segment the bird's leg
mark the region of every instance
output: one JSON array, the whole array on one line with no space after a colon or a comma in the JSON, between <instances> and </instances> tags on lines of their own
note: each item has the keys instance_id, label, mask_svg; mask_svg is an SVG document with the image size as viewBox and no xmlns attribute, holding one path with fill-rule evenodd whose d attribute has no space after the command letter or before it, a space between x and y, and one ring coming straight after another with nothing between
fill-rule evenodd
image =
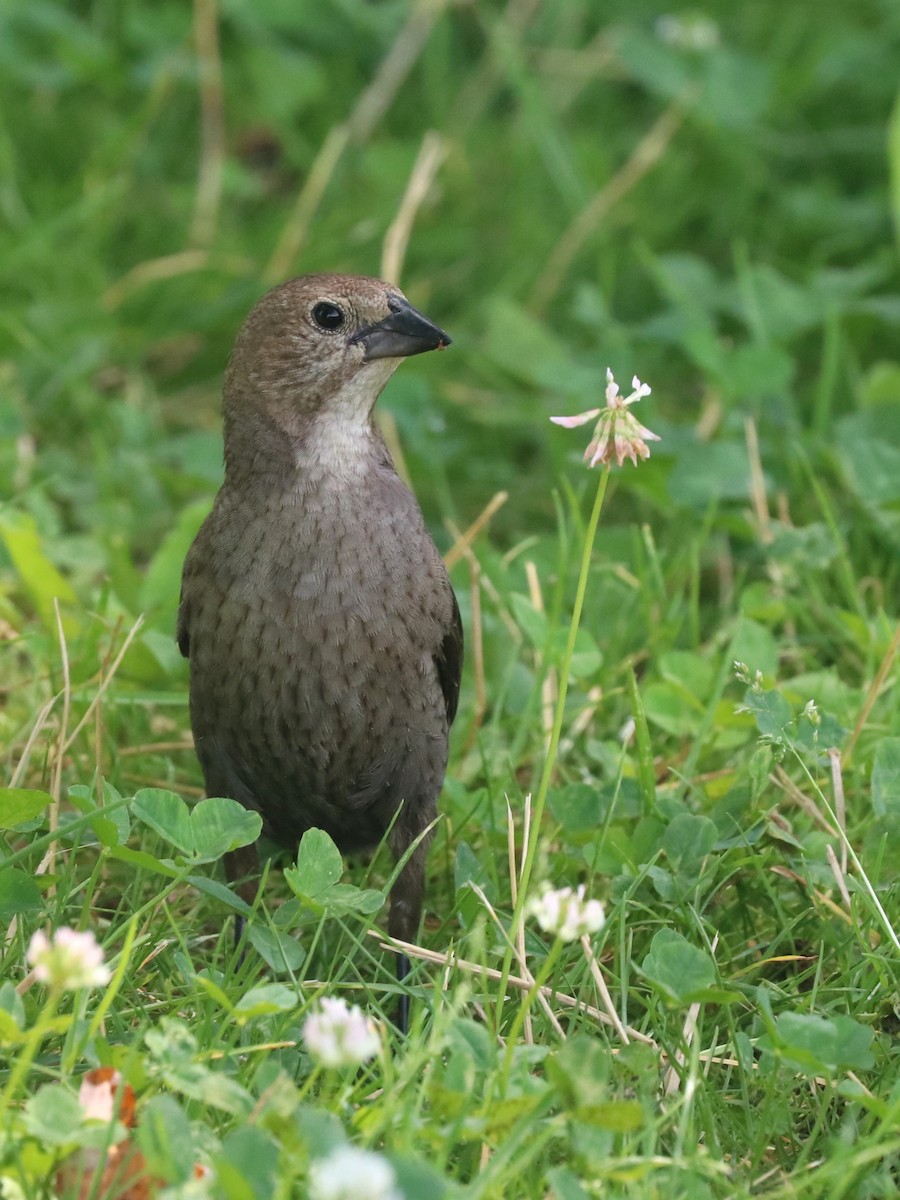
<instances>
[{"instance_id":1,"label":"bird's leg","mask_svg":"<svg viewBox=\"0 0 900 1200\"><path fill-rule=\"evenodd\" d=\"M422 911L424 887L424 873L428 839L423 839L404 866L391 891L391 904L388 925L388 932L392 938L406 942L414 942L418 937ZM407 1034L409 1025L409 995L403 990L400 995L395 1020L401 1033ZM404 952L398 952L396 970L398 983L403 984L410 970L410 960ZM400 857L408 846L408 841L397 856Z\"/></svg>"},{"instance_id":2,"label":"bird's leg","mask_svg":"<svg viewBox=\"0 0 900 1200\"><path fill-rule=\"evenodd\" d=\"M398 1002L395 1014L395 1022L401 1034L405 1036L409 1032L410 1009L410 997L406 991L401 991L398 998ZM408 956L404 953L396 953L396 972L398 983L402 985L410 970L410 962Z\"/></svg>"},{"instance_id":3,"label":"bird's leg","mask_svg":"<svg viewBox=\"0 0 900 1200\"><path fill-rule=\"evenodd\" d=\"M388 930L391 937L406 942L411 942L418 936L424 879L424 864L419 864L410 872L414 860L409 861L392 889ZM405 989L400 992L395 1020L400 1032L405 1035L409 1028L410 997ZM396 974L399 985L403 985L410 971L410 960L405 952L396 952Z\"/></svg>"},{"instance_id":4,"label":"bird's leg","mask_svg":"<svg viewBox=\"0 0 900 1200\"><path fill-rule=\"evenodd\" d=\"M225 853L225 872L228 883L235 886L236 893L248 904L252 904L256 896L258 869L258 856L256 844L253 843ZM234 949L238 949L242 939L246 921L242 914L236 913L234 925Z\"/></svg>"}]
</instances>

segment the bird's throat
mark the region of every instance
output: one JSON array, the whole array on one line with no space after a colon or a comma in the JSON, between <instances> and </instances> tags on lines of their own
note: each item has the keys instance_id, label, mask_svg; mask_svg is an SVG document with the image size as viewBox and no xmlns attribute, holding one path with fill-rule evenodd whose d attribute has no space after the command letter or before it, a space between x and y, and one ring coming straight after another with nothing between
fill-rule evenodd
<instances>
[{"instance_id":1,"label":"bird's throat","mask_svg":"<svg viewBox=\"0 0 900 1200\"><path fill-rule=\"evenodd\" d=\"M399 361L387 360L363 369L356 374L320 408L313 418L297 450L296 465L306 473L355 478L370 468L373 455L378 453L380 440L373 427L372 412L377 398Z\"/></svg>"}]
</instances>

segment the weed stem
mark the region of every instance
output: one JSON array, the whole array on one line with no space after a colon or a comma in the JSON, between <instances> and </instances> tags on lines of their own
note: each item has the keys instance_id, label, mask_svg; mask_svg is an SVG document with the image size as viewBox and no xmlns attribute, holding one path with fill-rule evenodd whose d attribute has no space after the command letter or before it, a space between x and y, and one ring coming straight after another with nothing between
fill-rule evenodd
<instances>
[{"instance_id":1,"label":"weed stem","mask_svg":"<svg viewBox=\"0 0 900 1200\"><path fill-rule=\"evenodd\" d=\"M516 929L521 921L528 898L529 887L538 853L542 820L550 785L555 769L564 718L571 664L584 605L594 543L610 475L610 465L605 465L601 471L593 507L584 539L577 587L563 660L559 674L559 683L551 735L537 793L532 808L532 818L512 920L512 928ZM497 1004L497 1020L498 1026L512 960L512 946L508 945L505 953Z\"/></svg>"}]
</instances>

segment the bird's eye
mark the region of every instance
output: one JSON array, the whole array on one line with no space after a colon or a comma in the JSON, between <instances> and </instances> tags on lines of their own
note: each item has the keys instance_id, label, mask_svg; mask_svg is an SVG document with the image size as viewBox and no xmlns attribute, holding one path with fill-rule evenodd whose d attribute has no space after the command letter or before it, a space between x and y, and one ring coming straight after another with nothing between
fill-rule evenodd
<instances>
[{"instance_id":1,"label":"bird's eye","mask_svg":"<svg viewBox=\"0 0 900 1200\"><path fill-rule=\"evenodd\" d=\"M322 329L329 331L337 331L344 323L345 317L341 308L331 302L323 301L318 303L312 308L311 315L314 322Z\"/></svg>"}]
</instances>

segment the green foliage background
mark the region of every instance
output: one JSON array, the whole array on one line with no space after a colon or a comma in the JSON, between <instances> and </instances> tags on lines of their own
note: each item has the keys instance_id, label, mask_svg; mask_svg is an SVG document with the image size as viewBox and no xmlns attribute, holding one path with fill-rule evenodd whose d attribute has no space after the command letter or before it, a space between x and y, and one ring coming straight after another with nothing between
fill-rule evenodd
<instances>
[{"instance_id":1,"label":"green foliage background","mask_svg":"<svg viewBox=\"0 0 900 1200\"><path fill-rule=\"evenodd\" d=\"M547 421L600 404L608 364L623 385L636 373L654 388L639 417L662 437L647 464L615 472L601 522L539 867L556 884L586 880L611 908L603 952L623 1015L690 1064L684 1007L705 995L697 1045L731 1064L675 1111L656 1104L657 1071L630 1049L620 1072L595 1029L580 1030L590 1050L555 1049L545 1072L528 1046L511 1077L488 1036L510 1031L500 997L478 982L449 1027L436 1016L395 1076L397 1098L410 1094L420 1062L450 1064L419 1128L335 1112L433 1194L536 1196L734 1196L753 1186L781 1195L889 1196L897 1189L896 952L900 753L896 629L900 572L900 107L900 8L891 0L707 3L702 10L599 0L330 0L4 1L0 13L0 743L10 783L99 803L98 770L121 797L148 787L199 795L199 775L187 742L186 675L172 638L182 558L221 478L220 379L235 332L254 299L283 276L317 270L380 273L384 244L427 135L444 155L416 213L401 275L406 294L455 337L451 351L406 362L382 400L391 436L442 548L501 491L509 495L455 572L471 650L429 891L428 944L497 967L505 948L471 882L507 917L506 796L518 815L543 763L543 705L560 657L594 479L580 466L581 437ZM20 919L6 966L17 981L29 920L101 920L113 947L130 912L148 912L139 937L153 943L167 926L221 929L221 897L184 889L169 897L123 867L126 842L161 862L164 849L126 824L68 858L57 891L0 888L5 914ZM390 971L368 961L351 921L333 911L299 977L390 990ZM180 954L132 980L170 1017L212 951L176 934ZM831 747L841 751L850 857L843 896L827 850L837 853ZM146 617L85 729L59 757L60 730L75 728L139 613ZM299 1120L297 1159L274 1117L266 1132L281 1148L284 1195L304 1177L310 1114ZM10 832L3 854L36 869L41 808ZM577 955L559 966L559 990L588 997L592 980ZM219 1177L267 1188L227 1139ZM133 1036L124 1006L96 1055L116 1057ZM216 1045L215 1002L200 987L200 1044ZM465 1093L474 1099L476 1134L462 1134L457 1109ZM65 685L54 599L60 600L69 682ZM622 749L619 730L636 721L639 747ZM285 1036L280 1011L255 1037ZM539 1168L528 1173L513 1152L526 1144ZM441 1008L422 974L419 1003ZM731 677L735 658L750 668L744 686Z\"/></svg>"}]
</instances>

